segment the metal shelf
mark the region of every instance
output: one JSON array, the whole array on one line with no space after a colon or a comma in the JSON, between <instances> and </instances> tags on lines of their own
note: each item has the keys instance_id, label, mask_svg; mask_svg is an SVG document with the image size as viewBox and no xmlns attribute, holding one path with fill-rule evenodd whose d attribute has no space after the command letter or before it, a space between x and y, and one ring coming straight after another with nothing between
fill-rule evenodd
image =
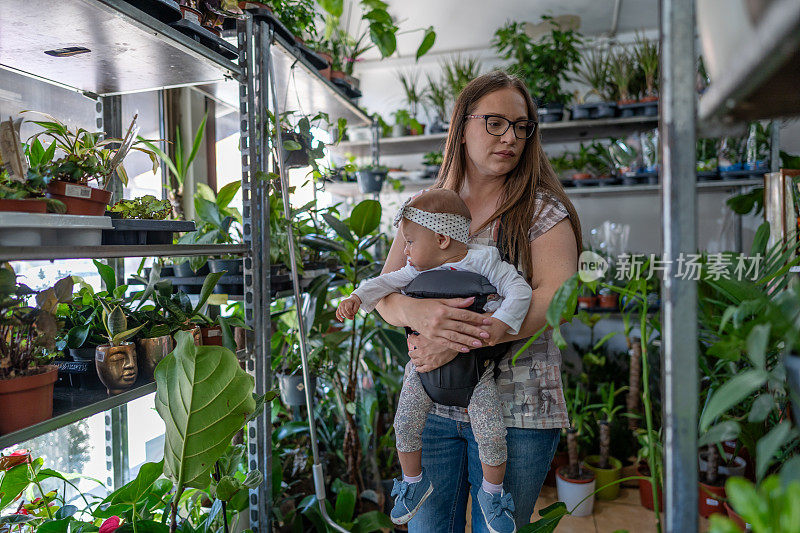
<instances>
[{"instance_id":1,"label":"metal shelf","mask_svg":"<svg viewBox=\"0 0 800 533\"><path fill-rule=\"evenodd\" d=\"M165 24L142 12L123 0L67 0L59 2L48 0L3 0L3 7L0 11L0 66L43 81L83 92L103 96L214 82L241 77L238 65ZM73 46L87 47L91 52L65 57L54 57L43 52ZM20 16L27 13L34 16Z\"/></svg>"},{"instance_id":2,"label":"metal shelf","mask_svg":"<svg viewBox=\"0 0 800 533\"><path fill-rule=\"evenodd\" d=\"M0 450L31 439L76 422L93 415L127 403L131 401L156 391L156 384L152 382L132 389L115 396L109 396L104 388L91 390L58 387L54 388L53 417L47 420L12 433L0 436Z\"/></svg>"},{"instance_id":3,"label":"metal shelf","mask_svg":"<svg viewBox=\"0 0 800 533\"><path fill-rule=\"evenodd\" d=\"M653 129L658 126L658 117L631 117L608 119L572 121L564 121L540 124L542 143L549 144L575 142L600 138L625 136L631 133ZM398 155L420 153L443 150L447 136L447 132L437 134L388 138L380 139L380 155ZM336 153L350 152L357 156L365 156L370 154L370 142L366 141L351 142L345 141L332 148Z\"/></svg>"},{"instance_id":4,"label":"metal shelf","mask_svg":"<svg viewBox=\"0 0 800 533\"><path fill-rule=\"evenodd\" d=\"M772 2L755 31L755 38L739 40L739 50L732 56L737 59L727 66L724 76L714 80L700 99L698 110L699 119L703 122L716 122L729 123L787 116L800 113L800 99L797 95L797 88L800 81L800 3L795 0L777 0Z\"/></svg>"},{"instance_id":5,"label":"metal shelf","mask_svg":"<svg viewBox=\"0 0 800 533\"><path fill-rule=\"evenodd\" d=\"M567 194L573 196L579 196L652 193L657 193L661 191L661 184L643 184L639 185L616 185L602 186L568 187L564 189ZM763 179L752 179L748 180L720 180L701 182L696 183L697 189L702 191L731 189L744 186L763 185ZM362 194L356 182L330 182L325 184L325 190L338 197L353 198L371 196ZM432 186L436 180L430 179L415 181L403 181L405 188L402 194L409 194Z\"/></svg>"},{"instance_id":6,"label":"metal shelf","mask_svg":"<svg viewBox=\"0 0 800 533\"><path fill-rule=\"evenodd\" d=\"M45 260L66 259L144 257L169 256L190 256L205 255L209 256L230 255L245 255L249 253L247 245L150 245L136 246L114 245L110 246L45 247L0 247L0 261Z\"/></svg>"}]
</instances>

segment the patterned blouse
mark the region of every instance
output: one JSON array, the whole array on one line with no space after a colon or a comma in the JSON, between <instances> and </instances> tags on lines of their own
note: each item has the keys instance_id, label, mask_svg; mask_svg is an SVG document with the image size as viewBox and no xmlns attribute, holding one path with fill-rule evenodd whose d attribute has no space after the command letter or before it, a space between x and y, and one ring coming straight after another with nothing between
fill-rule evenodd
<instances>
[{"instance_id":1,"label":"patterned blouse","mask_svg":"<svg viewBox=\"0 0 800 533\"><path fill-rule=\"evenodd\" d=\"M525 344L526 339L517 340L512 343L506 356L499 362L496 380L504 415L504 422L507 427L541 429L564 428L569 426L568 418L561 380L561 354L552 337L552 331L548 330L518 357L515 365L511 366L511 357ZM536 192L536 211L541 213L528 234L531 241L548 231L556 224L568 216L568 212L559 200L546 192ZM470 422L466 408L434 404L433 414L463 422ZM470 243L496 246L497 224L496 220L478 234L471 236Z\"/></svg>"}]
</instances>

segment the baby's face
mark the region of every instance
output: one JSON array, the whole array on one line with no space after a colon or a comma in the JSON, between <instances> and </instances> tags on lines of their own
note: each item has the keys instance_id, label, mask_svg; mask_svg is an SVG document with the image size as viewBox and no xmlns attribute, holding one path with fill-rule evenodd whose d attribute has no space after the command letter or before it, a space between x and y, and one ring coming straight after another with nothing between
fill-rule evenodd
<instances>
[{"instance_id":1,"label":"baby's face","mask_svg":"<svg viewBox=\"0 0 800 533\"><path fill-rule=\"evenodd\" d=\"M404 252L410 263L416 270L421 271L430 269L442 265L442 251L439 246L436 233L416 223L404 218L401 222L400 227L404 240Z\"/></svg>"}]
</instances>

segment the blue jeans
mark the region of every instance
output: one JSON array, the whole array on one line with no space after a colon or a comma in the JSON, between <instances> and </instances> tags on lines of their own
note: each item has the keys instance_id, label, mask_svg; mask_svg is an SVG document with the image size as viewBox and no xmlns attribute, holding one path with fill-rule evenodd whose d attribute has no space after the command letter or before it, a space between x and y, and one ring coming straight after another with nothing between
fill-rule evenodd
<instances>
[{"instance_id":1,"label":"blue jeans","mask_svg":"<svg viewBox=\"0 0 800 533\"><path fill-rule=\"evenodd\" d=\"M477 533L488 533L482 514L476 503L476 495L482 481L482 472L477 445L469 424L430 414L427 419L422 436L422 464L434 488L433 492L408 524L410 533L445 533L464 532L466 523L466 510L468 494L472 493L472 532ZM558 443L560 429L537 430L533 429L507 428L508 457L503 489L512 494L515 506L514 518L518 528L529 522L544 479L548 471Z\"/></svg>"}]
</instances>

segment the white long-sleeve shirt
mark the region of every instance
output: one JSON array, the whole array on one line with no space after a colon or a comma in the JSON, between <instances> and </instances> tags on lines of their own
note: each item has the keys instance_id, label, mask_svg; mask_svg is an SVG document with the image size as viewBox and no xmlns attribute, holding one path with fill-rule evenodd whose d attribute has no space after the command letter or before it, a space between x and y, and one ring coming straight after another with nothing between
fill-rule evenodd
<instances>
[{"instance_id":1,"label":"white long-sleeve shirt","mask_svg":"<svg viewBox=\"0 0 800 533\"><path fill-rule=\"evenodd\" d=\"M533 290L512 265L502 260L497 247L481 245L469 245L467 254L462 260L452 263L446 263L428 270L458 270L479 273L488 279L502 298L502 302L492 316L508 325L508 333L517 334L528 311ZM363 281L353 293L361 299L361 308L368 312L372 311L380 300L387 295L395 292L399 292L422 272L407 263L403 268Z\"/></svg>"}]
</instances>

